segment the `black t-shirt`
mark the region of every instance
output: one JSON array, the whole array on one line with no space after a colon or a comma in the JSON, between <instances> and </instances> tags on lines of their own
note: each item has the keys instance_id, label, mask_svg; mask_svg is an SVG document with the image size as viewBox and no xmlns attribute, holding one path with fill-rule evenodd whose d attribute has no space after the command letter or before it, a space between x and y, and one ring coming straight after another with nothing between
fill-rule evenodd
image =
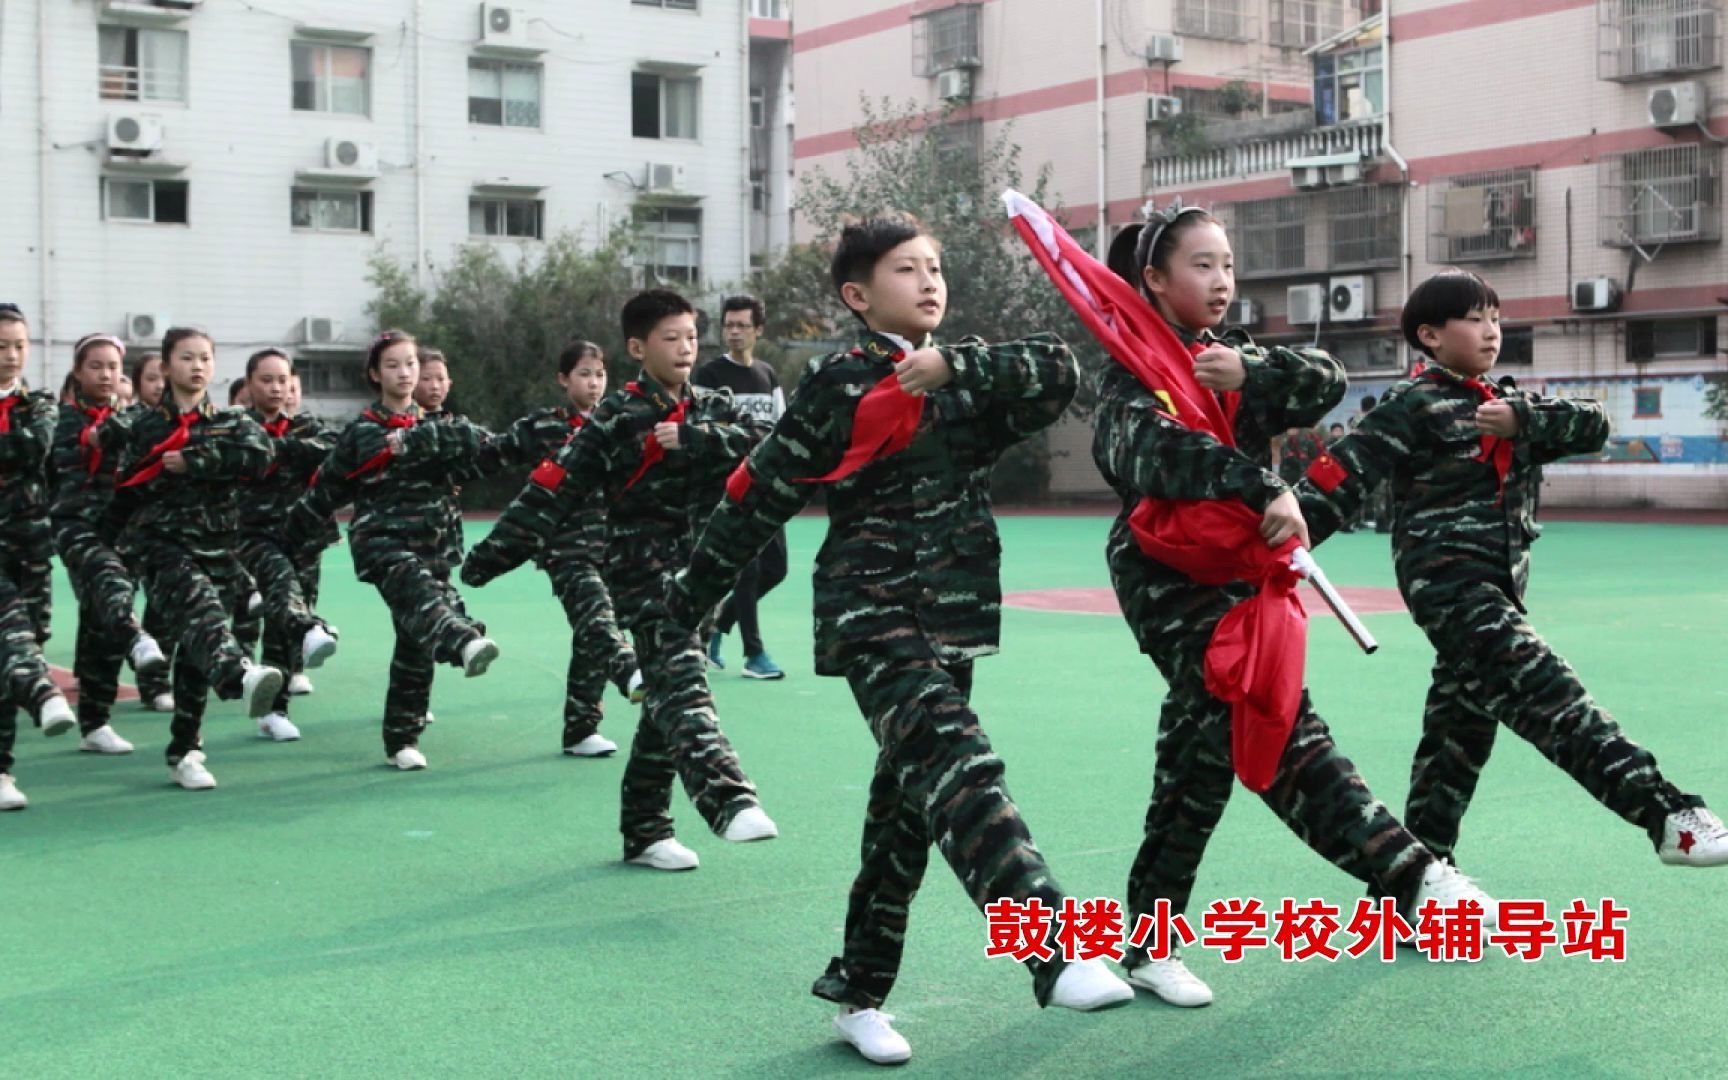
<instances>
[{"instance_id":1,"label":"black t-shirt","mask_svg":"<svg viewBox=\"0 0 1728 1080\"><path fill-rule=\"evenodd\" d=\"M692 379L694 385L711 389L730 389L740 410L772 426L785 411L784 395L780 388L776 372L768 362L756 358L750 366L740 365L724 354L698 366Z\"/></svg>"}]
</instances>

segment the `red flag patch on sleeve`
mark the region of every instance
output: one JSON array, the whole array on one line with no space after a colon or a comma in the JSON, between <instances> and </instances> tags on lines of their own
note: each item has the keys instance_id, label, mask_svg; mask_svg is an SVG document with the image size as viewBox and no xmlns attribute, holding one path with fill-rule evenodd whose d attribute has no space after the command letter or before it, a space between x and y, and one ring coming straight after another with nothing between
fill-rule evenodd
<instances>
[{"instance_id":1,"label":"red flag patch on sleeve","mask_svg":"<svg viewBox=\"0 0 1728 1080\"><path fill-rule=\"evenodd\" d=\"M556 491L561 484L566 475L566 470L550 458L546 458L533 471L530 475L529 481L550 491Z\"/></svg>"},{"instance_id":2,"label":"red flag patch on sleeve","mask_svg":"<svg viewBox=\"0 0 1728 1080\"><path fill-rule=\"evenodd\" d=\"M1309 467L1306 474L1322 491L1329 494L1336 490L1350 475L1341 463L1329 453L1322 453Z\"/></svg>"},{"instance_id":3,"label":"red flag patch on sleeve","mask_svg":"<svg viewBox=\"0 0 1728 1080\"><path fill-rule=\"evenodd\" d=\"M753 477L748 468L747 461L741 461L729 476L725 486L726 494L730 501L737 504L742 502L753 485Z\"/></svg>"}]
</instances>

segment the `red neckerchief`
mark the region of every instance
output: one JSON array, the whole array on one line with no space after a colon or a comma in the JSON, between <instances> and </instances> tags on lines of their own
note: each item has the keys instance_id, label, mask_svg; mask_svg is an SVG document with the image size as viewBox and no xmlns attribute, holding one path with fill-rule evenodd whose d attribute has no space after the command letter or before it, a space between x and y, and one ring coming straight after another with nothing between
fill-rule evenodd
<instances>
[{"instance_id":1,"label":"red neckerchief","mask_svg":"<svg viewBox=\"0 0 1728 1080\"><path fill-rule=\"evenodd\" d=\"M0 434L8 434L11 430L11 410L25 397L21 388L0 399Z\"/></svg>"},{"instance_id":2,"label":"red neckerchief","mask_svg":"<svg viewBox=\"0 0 1728 1080\"><path fill-rule=\"evenodd\" d=\"M646 472L665 457L665 450L650 428L644 439L642 460L624 486L624 491L633 486L644 476ZM658 423L682 424L686 416L690 398L682 398ZM649 394L635 381L626 384L625 391L647 400L652 400Z\"/></svg>"},{"instance_id":3,"label":"red neckerchief","mask_svg":"<svg viewBox=\"0 0 1728 1080\"><path fill-rule=\"evenodd\" d=\"M116 486L123 488L133 487L150 482L164 471L162 457L167 453L181 450L188 444L191 427L205 416L201 406L186 412L177 414L176 426L166 437L144 455L134 473Z\"/></svg>"},{"instance_id":4,"label":"red neckerchief","mask_svg":"<svg viewBox=\"0 0 1728 1080\"><path fill-rule=\"evenodd\" d=\"M260 425L272 440L281 440L287 432L293 419L286 414L282 414L275 420L259 420ZM274 457L263 475L267 478L271 477L278 471L280 464L279 458Z\"/></svg>"},{"instance_id":5,"label":"red neckerchief","mask_svg":"<svg viewBox=\"0 0 1728 1080\"><path fill-rule=\"evenodd\" d=\"M369 407L362 414L362 419L367 419L389 430L413 428L419 418L414 412L384 415ZM348 481L382 470L388 466L395 456L387 441L385 447L347 475Z\"/></svg>"},{"instance_id":6,"label":"red neckerchief","mask_svg":"<svg viewBox=\"0 0 1728 1080\"><path fill-rule=\"evenodd\" d=\"M1504 498L1506 478L1510 470L1514 454L1513 441L1484 433L1480 436L1478 449L1471 459L1487 463L1495 470L1500 497ZM1437 383L1443 383L1449 380L1459 383L1473 392L1480 403L1498 400L1500 396L1494 386L1479 377L1461 378L1436 364L1427 368L1421 375Z\"/></svg>"},{"instance_id":7,"label":"red neckerchief","mask_svg":"<svg viewBox=\"0 0 1728 1080\"><path fill-rule=\"evenodd\" d=\"M84 406L81 400L76 403L86 418L86 422L81 429L77 440L85 462L87 475L93 476L99 471L103 458L103 452L100 444L95 438L97 429L113 414L112 405L105 405L94 407Z\"/></svg>"}]
</instances>

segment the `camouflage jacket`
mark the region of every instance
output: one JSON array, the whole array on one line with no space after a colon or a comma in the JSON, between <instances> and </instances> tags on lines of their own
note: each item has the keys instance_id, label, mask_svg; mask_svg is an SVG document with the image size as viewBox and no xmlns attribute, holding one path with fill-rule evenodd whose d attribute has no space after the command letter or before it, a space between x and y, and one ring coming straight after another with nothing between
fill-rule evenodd
<instances>
[{"instance_id":1,"label":"camouflage jacket","mask_svg":"<svg viewBox=\"0 0 1728 1080\"><path fill-rule=\"evenodd\" d=\"M842 675L855 660L876 656L929 659L950 665L995 652L1000 641L1000 543L991 508L990 473L1003 451L1059 420L1078 388L1078 368L1068 348L1053 334L1041 334L992 346L973 339L940 349L954 373L950 384L927 396L912 443L825 487L829 532L817 556L814 581L816 671L828 675ZM687 573L679 577L671 596L675 617L687 624L724 597L744 565L815 495L818 485L808 481L831 472L849 448L859 400L892 372L900 347L888 337L870 333L852 351L813 361L774 431L747 460L748 488L736 483L702 535Z\"/></svg>"},{"instance_id":2,"label":"camouflage jacket","mask_svg":"<svg viewBox=\"0 0 1728 1080\"><path fill-rule=\"evenodd\" d=\"M207 397L196 408L182 451L187 469L179 475L162 470L144 483L127 484L153 466L155 449L176 430L182 415L165 393L162 406L118 414L103 425L103 439L123 438L117 490L108 510L111 523L128 522L133 541L162 541L212 556L230 554L237 543L239 480L262 473L273 457L270 439L259 425L240 408L217 408Z\"/></svg>"},{"instance_id":3,"label":"camouflage jacket","mask_svg":"<svg viewBox=\"0 0 1728 1080\"><path fill-rule=\"evenodd\" d=\"M441 423L421 423L423 412L412 403L402 413L393 413L381 402L372 404L344 429L316 472L310 488L287 510L287 537L297 547L317 540L336 511L351 503L355 509L347 531L357 576L369 582L384 558L408 551L428 560L445 558L449 526L448 498L455 478L465 476L481 446L491 437L486 430L458 417ZM393 430L403 431L401 455L391 451L388 439Z\"/></svg>"},{"instance_id":4,"label":"camouflage jacket","mask_svg":"<svg viewBox=\"0 0 1728 1080\"><path fill-rule=\"evenodd\" d=\"M1348 381L1338 361L1319 350L1257 347L1242 331L1232 329L1222 339L1241 354L1246 372L1234 424L1235 448L1172 418L1164 402L1125 368L1111 363L1101 377L1094 426L1093 456L1102 476L1123 502L1107 541L1107 560L1120 605L1142 649L1163 664L1174 664L1171 643L1209 639L1217 617L1252 590L1249 585L1204 586L1143 554L1130 529L1129 516L1144 496L1164 500L1215 500L1238 498L1258 512L1290 489L1270 468L1272 439L1290 427L1311 427L1343 398Z\"/></svg>"},{"instance_id":5,"label":"camouflage jacket","mask_svg":"<svg viewBox=\"0 0 1728 1080\"><path fill-rule=\"evenodd\" d=\"M605 492L597 486L545 543L535 557L537 566L548 571L571 563L603 564L605 556L607 521ZM574 439L589 418L563 405L538 410L521 418L500 434L500 438L511 450L512 464L535 463L554 456L562 446Z\"/></svg>"},{"instance_id":6,"label":"camouflage jacket","mask_svg":"<svg viewBox=\"0 0 1728 1080\"><path fill-rule=\"evenodd\" d=\"M1451 574L1488 579L1507 588L1514 601L1521 602L1528 576L1528 547L1541 532L1532 515L1541 466L1566 456L1601 449L1610 429L1603 407L1592 401L1547 398L1517 389L1509 378L1494 386L1468 381L1432 364L1420 376L1394 384L1351 434L1334 444L1297 488L1313 542L1318 544L1348 519L1381 481L1390 480L1394 511L1392 544L1399 586L1410 604L1413 581ZM1484 390L1511 403L1519 422L1504 483L1483 451L1483 438L1475 418Z\"/></svg>"},{"instance_id":7,"label":"camouflage jacket","mask_svg":"<svg viewBox=\"0 0 1728 1080\"><path fill-rule=\"evenodd\" d=\"M641 628L659 615L665 577L683 566L692 541L720 499L727 476L767 431L738 411L729 391L712 391L687 385L677 401L644 372L620 394L609 396L558 453L541 464L484 541L470 552L463 579L477 585L521 564L590 509L595 491L603 492L607 519L607 576L621 625ZM652 462L645 449L654 429L681 405L686 411L680 427L680 447Z\"/></svg>"},{"instance_id":8,"label":"camouflage jacket","mask_svg":"<svg viewBox=\"0 0 1728 1080\"><path fill-rule=\"evenodd\" d=\"M54 495L51 513L56 533L68 526L100 527L114 494L116 477L123 440L109 433L109 427L122 428L114 419L113 399L102 405L94 405L80 396L74 404L61 407L54 434L52 464Z\"/></svg>"},{"instance_id":9,"label":"camouflage jacket","mask_svg":"<svg viewBox=\"0 0 1728 1080\"><path fill-rule=\"evenodd\" d=\"M244 533L280 537L288 508L305 493L319 467L337 441L337 433L321 420L309 414L278 418L274 423L268 423L257 409L249 409L248 414L270 437L274 457L259 476L248 478L240 512L240 528Z\"/></svg>"},{"instance_id":10,"label":"camouflage jacket","mask_svg":"<svg viewBox=\"0 0 1728 1080\"><path fill-rule=\"evenodd\" d=\"M50 499L48 472L58 410L54 398L45 392L32 392L20 381L14 395L19 400L9 408L4 420L5 430L0 433L0 532L13 533L19 525L46 520Z\"/></svg>"}]
</instances>

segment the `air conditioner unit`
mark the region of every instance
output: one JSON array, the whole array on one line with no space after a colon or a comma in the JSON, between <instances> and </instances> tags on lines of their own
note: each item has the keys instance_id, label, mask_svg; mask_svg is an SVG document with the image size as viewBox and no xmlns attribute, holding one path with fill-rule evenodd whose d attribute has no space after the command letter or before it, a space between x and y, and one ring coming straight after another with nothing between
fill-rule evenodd
<instances>
[{"instance_id":1,"label":"air conditioner unit","mask_svg":"<svg viewBox=\"0 0 1728 1080\"><path fill-rule=\"evenodd\" d=\"M374 144L344 138L332 137L325 141L325 164L328 169L359 174L375 175L378 171L378 155Z\"/></svg>"},{"instance_id":2,"label":"air conditioner unit","mask_svg":"<svg viewBox=\"0 0 1728 1080\"><path fill-rule=\"evenodd\" d=\"M1261 324L1263 316L1262 304L1252 298L1240 297L1230 302L1225 320L1226 324L1251 329L1257 328Z\"/></svg>"},{"instance_id":3,"label":"air conditioner unit","mask_svg":"<svg viewBox=\"0 0 1728 1080\"><path fill-rule=\"evenodd\" d=\"M128 313L125 317L125 337L130 343L149 345L159 345L163 335L173 322L167 315L156 313Z\"/></svg>"},{"instance_id":4,"label":"air conditioner unit","mask_svg":"<svg viewBox=\"0 0 1728 1080\"><path fill-rule=\"evenodd\" d=\"M649 162L646 167L644 188L648 193L674 192L683 189L685 167L678 164Z\"/></svg>"},{"instance_id":5,"label":"air conditioner unit","mask_svg":"<svg viewBox=\"0 0 1728 1080\"><path fill-rule=\"evenodd\" d=\"M1321 322L1326 300L1326 288L1318 284L1306 284L1287 287L1287 320L1292 325L1313 325Z\"/></svg>"},{"instance_id":6,"label":"air conditioner unit","mask_svg":"<svg viewBox=\"0 0 1728 1080\"><path fill-rule=\"evenodd\" d=\"M969 101L973 94L973 86L972 71L962 68L956 68L939 72L936 78L936 90L938 98L947 102L960 102Z\"/></svg>"},{"instance_id":7,"label":"air conditioner unit","mask_svg":"<svg viewBox=\"0 0 1728 1080\"><path fill-rule=\"evenodd\" d=\"M160 150L163 141L164 129L160 116L135 113L115 113L108 117L107 145L110 152L143 155Z\"/></svg>"},{"instance_id":8,"label":"air conditioner unit","mask_svg":"<svg viewBox=\"0 0 1728 1080\"><path fill-rule=\"evenodd\" d=\"M1292 168L1292 182L1294 187L1304 190L1315 190L1327 186L1326 172L1325 168L1317 166L1300 166Z\"/></svg>"},{"instance_id":9,"label":"air conditioner unit","mask_svg":"<svg viewBox=\"0 0 1728 1080\"><path fill-rule=\"evenodd\" d=\"M1160 95L1151 95L1147 100L1147 124L1156 124L1168 121L1182 115L1183 103L1179 97Z\"/></svg>"},{"instance_id":10,"label":"air conditioner unit","mask_svg":"<svg viewBox=\"0 0 1728 1080\"><path fill-rule=\"evenodd\" d=\"M1327 301L1330 320L1336 322L1350 322L1371 320L1374 316L1374 302L1373 279L1368 275L1349 275L1330 278L1327 289Z\"/></svg>"},{"instance_id":11,"label":"air conditioner unit","mask_svg":"<svg viewBox=\"0 0 1728 1080\"><path fill-rule=\"evenodd\" d=\"M1146 49L1146 56L1148 63L1171 63L1180 62L1183 57L1183 45L1181 39L1173 35L1152 35L1149 40Z\"/></svg>"},{"instance_id":12,"label":"air conditioner unit","mask_svg":"<svg viewBox=\"0 0 1728 1080\"><path fill-rule=\"evenodd\" d=\"M1656 128L1675 128L1695 126L1708 115L1709 94L1705 85L1697 80L1656 86L1650 90L1647 101L1649 122Z\"/></svg>"},{"instance_id":13,"label":"air conditioner unit","mask_svg":"<svg viewBox=\"0 0 1728 1080\"><path fill-rule=\"evenodd\" d=\"M481 3L481 25L480 42L485 45L512 47L522 47L528 44L528 20L524 11L490 3Z\"/></svg>"},{"instance_id":14,"label":"air conditioner unit","mask_svg":"<svg viewBox=\"0 0 1728 1080\"><path fill-rule=\"evenodd\" d=\"M1324 183L1328 186L1341 186L1360 182L1363 176L1362 162L1357 161L1338 165L1326 166L1323 171Z\"/></svg>"},{"instance_id":15,"label":"air conditioner unit","mask_svg":"<svg viewBox=\"0 0 1728 1080\"><path fill-rule=\"evenodd\" d=\"M1607 276L1575 280L1572 284L1571 309L1576 312L1606 312L1616 310L1620 304L1621 293L1617 282Z\"/></svg>"},{"instance_id":16,"label":"air conditioner unit","mask_svg":"<svg viewBox=\"0 0 1728 1080\"><path fill-rule=\"evenodd\" d=\"M305 345L329 345L338 342L342 337L343 325L339 320L325 316L305 316L301 321L300 341Z\"/></svg>"}]
</instances>

